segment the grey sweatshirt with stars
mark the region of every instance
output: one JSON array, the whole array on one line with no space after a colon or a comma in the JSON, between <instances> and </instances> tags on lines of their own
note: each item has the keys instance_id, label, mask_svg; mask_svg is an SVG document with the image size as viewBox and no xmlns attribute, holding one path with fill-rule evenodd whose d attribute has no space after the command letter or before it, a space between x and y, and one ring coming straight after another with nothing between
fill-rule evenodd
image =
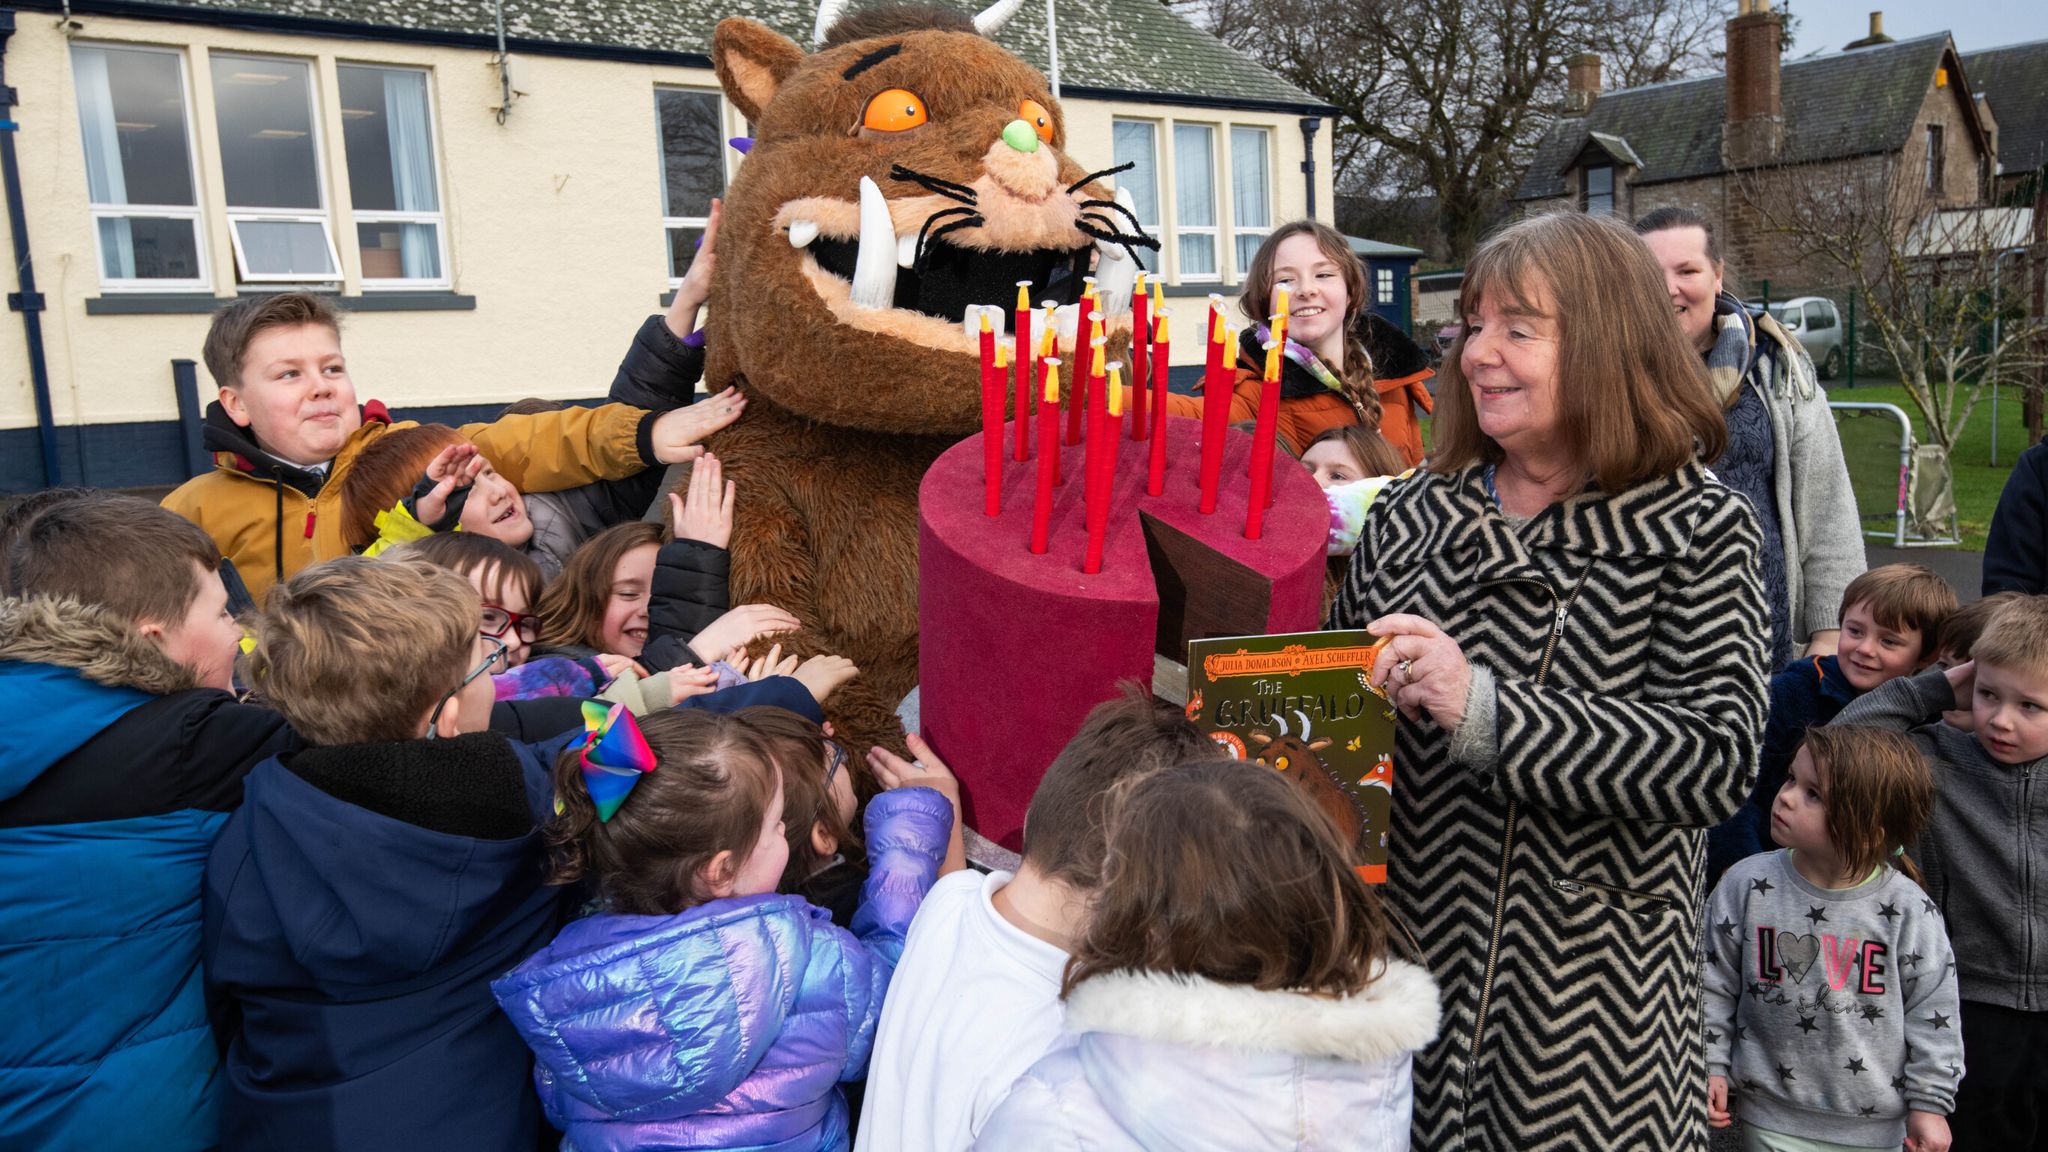
<instances>
[{"instance_id":1,"label":"grey sweatshirt with stars","mask_svg":"<svg viewBox=\"0 0 2048 1152\"><path fill-rule=\"evenodd\" d=\"M1857 888L1831 890L1812 885L1792 867L1790 852L1781 850L1744 859L1723 875L1710 900L1706 921L1707 954L1704 967L1706 1060L1710 1074L1727 1077L1735 1112L1747 1124L1780 1133L1859 1146L1898 1148L1904 1140L1907 1110L1948 1114L1965 1068L1954 962L1941 914L1916 883L1888 866Z\"/></svg>"}]
</instances>

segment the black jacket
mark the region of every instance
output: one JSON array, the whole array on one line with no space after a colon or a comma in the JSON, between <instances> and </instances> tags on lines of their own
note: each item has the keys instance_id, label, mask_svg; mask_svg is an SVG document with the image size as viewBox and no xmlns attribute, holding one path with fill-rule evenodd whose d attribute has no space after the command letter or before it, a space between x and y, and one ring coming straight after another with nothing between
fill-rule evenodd
<instances>
[{"instance_id":1,"label":"black jacket","mask_svg":"<svg viewBox=\"0 0 2048 1152\"><path fill-rule=\"evenodd\" d=\"M2032 594L2048 593L2048 440L2022 452L2005 485L1991 523L1984 552L1981 592L1986 597L2006 590Z\"/></svg>"}]
</instances>

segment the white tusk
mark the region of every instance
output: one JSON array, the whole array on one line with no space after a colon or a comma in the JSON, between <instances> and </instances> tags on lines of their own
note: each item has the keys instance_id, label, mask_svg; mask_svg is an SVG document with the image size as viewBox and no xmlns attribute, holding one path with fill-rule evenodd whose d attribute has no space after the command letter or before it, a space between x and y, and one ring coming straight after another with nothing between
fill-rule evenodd
<instances>
[{"instance_id":1,"label":"white tusk","mask_svg":"<svg viewBox=\"0 0 2048 1152\"><path fill-rule=\"evenodd\" d=\"M899 267L907 269L913 267L916 259L919 237L915 232L899 237L897 245L897 263Z\"/></svg>"},{"instance_id":2,"label":"white tusk","mask_svg":"<svg viewBox=\"0 0 2048 1152\"><path fill-rule=\"evenodd\" d=\"M892 309L897 275L897 239L887 201L871 178L864 176L860 178L859 245L850 296L854 306L877 310Z\"/></svg>"},{"instance_id":3,"label":"white tusk","mask_svg":"<svg viewBox=\"0 0 2048 1152\"><path fill-rule=\"evenodd\" d=\"M1004 26L1021 6L1023 0L998 0L975 16L974 23L977 32L984 36L992 36Z\"/></svg>"},{"instance_id":4,"label":"white tusk","mask_svg":"<svg viewBox=\"0 0 2048 1152\"><path fill-rule=\"evenodd\" d=\"M1096 244L1098 252L1095 286L1099 310L1107 317L1113 318L1128 311L1139 265L1121 248L1108 242L1098 240Z\"/></svg>"},{"instance_id":5,"label":"white tusk","mask_svg":"<svg viewBox=\"0 0 2048 1152\"><path fill-rule=\"evenodd\" d=\"M798 219L790 224L788 232L789 241L792 246L800 249L809 246L817 237L820 228L814 220Z\"/></svg>"},{"instance_id":6,"label":"white tusk","mask_svg":"<svg viewBox=\"0 0 2048 1152\"><path fill-rule=\"evenodd\" d=\"M970 339L978 340L980 335L980 318L983 314L987 315L998 344L1006 343L1006 325L1007 311L998 306L992 305L968 305L963 316L963 331Z\"/></svg>"},{"instance_id":7,"label":"white tusk","mask_svg":"<svg viewBox=\"0 0 2048 1152\"><path fill-rule=\"evenodd\" d=\"M821 0L814 22L814 44L823 45L828 32L844 10L848 0Z\"/></svg>"}]
</instances>

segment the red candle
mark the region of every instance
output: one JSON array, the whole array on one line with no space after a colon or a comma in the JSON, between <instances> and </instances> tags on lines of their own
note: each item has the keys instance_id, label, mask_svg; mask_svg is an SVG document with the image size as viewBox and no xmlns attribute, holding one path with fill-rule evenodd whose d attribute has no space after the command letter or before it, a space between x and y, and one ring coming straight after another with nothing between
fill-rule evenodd
<instances>
[{"instance_id":1,"label":"red candle","mask_svg":"<svg viewBox=\"0 0 2048 1152\"><path fill-rule=\"evenodd\" d=\"M1132 438L1138 440L1147 439L1149 429L1146 383L1149 379L1146 356L1150 339L1148 319L1149 297L1145 282L1145 274L1142 270L1137 273L1132 293L1132 381L1134 390L1132 400Z\"/></svg>"},{"instance_id":2,"label":"red candle","mask_svg":"<svg viewBox=\"0 0 2048 1152\"><path fill-rule=\"evenodd\" d=\"M1067 443L1074 446L1081 442L1081 410L1087 406L1087 343L1097 337L1091 320L1096 316L1096 285L1091 281L1081 298L1073 326L1073 371L1067 374Z\"/></svg>"},{"instance_id":3,"label":"red candle","mask_svg":"<svg viewBox=\"0 0 2048 1152\"><path fill-rule=\"evenodd\" d=\"M1121 365L1111 365L1105 383L1107 402L1098 432L1090 437L1091 446L1099 439L1103 446L1095 480L1090 492L1086 510L1087 541L1083 567L1085 574L1100 573L1106 536L1106 525L1120 443L1117 433L1122 416Z\"/></svg>"},{"instance_id":4,"label":"red candle","mask_svg":"<svg viewBox=\"0 0 2048 1152\"><path fill-rule=\"evenodd\" d=\"M1014 392L1015 438L1013 458L1021 462L1029 458L1030 426L1029 414L1032 385L1034 377L1031 331L1033 313L1030 298L1031 281L1020 281L1017 285L1018 291L1015 317Z\"/></svg>"},{"instance_id":5,"label":"red candle","mask_svg":"<svg viewBox=\"0 0 2048 1152\"><path fill-rule=\"evenodd\" d=\"M1047 378L1042 366L1049 360L1057 364L1057 319L1055 307L1048 302L1044 313L1042 326L1039 333L1038 361L1041 367L1038 376L1038 388L1042 394ZM1056 482L1060 472L1058 434L1058 414L1055 410L1050 421L1044 419L1042 412L1039 424L1041 434L1039 440L1041 451L1049 449L1054 458L1053 471ZM1048 439L1044 434L1048 428L1053 434Z\"/></svg>"},{"instance_id":6,"label":"red candle","mask_svg":"<svg viewBox=\"0 0 2048 1152\"><path fill-rule=\"evenodd\" d=\"M1162 495L1166 450L1166 433L1168 362L1168 315L1161 309L1154 320L1150 363L1153 400L1150 451L1147 485L1148 496ZM1142 393L1144 382L1141 377L1133 380Z\"/></svg>"},{"instance_id":7,"label":"red candle","mask_svg":"<svg viewBox=\"0 0 2048 1152\"><path fill-rule=\"evenodd\" d=\"M1106 411L1106 394L1105 389L1108 385L1107 374L1111 366L1107 360L1107 340L1105 335L1097 335L1091 343L1090 414ZM1112 439L1121 431L1120 426L1111 429ZM1116 450L1112 443L1106 450L1112 452Z\"/></svg>"},{"instance_id":8,"label":"red candle","mask_svg":"<svg viewBox=\"0 0 2048 1152\"><path fill-rule=\"evenodd\" d=\"M1199 483L1200 487L1200 512L1211 515L1216 509L1225 434L1232 388L1230 364L1225 352L1231 337L1223 321L1219 298L1211 296L1209 340L1203 390L1203 423Z\"/></svg>"},{"instance_id":9,"label":"red candle","mask_svg":"<svg viewBox=\"0 0 2048 1152\"><path fill-rule=\"evenodd\" d=\"M984 428L985 496L985 514L995 516L1000 514L1000 487L1002 463L1003 404L1006 381L1000 365L998 350L988 312L980 312L980 349L982 380L982 408Z\"/></svg>"},{"instance_id":10,"label":"red candle","mask_svg":"<svg viewBox=\"0 0 2048 1152\"><path fill-rule=\"evenodd\" d=\"M1270 327L1273 339L1282 343L1283 349L1287 333L1290 308L1290 295L1286 287L1275 287L1275 303L1276 313L1270 319Z\"/></svg>"},{"instance_id":11,"label":"red candle","mask_svg":"<svg viewBox=\"0 0 2048 1152\"><path fill-rule=\"evenodd\" d=\"M1275 340L1265 344L1266 360L1261 386L1258 415L1251 455L1250 491L1245 531L1245 538L1255 540L1261 537L1264 513L1270 500L1278 409L1280 344Z\"/></svg>"},{"instance_id":12,"label":"red candle","mask_svg":"<svg viewBox=\"0 0 2048 1152\"><path fill-rule=\"evenodd\" d=\"M1285 340L1276 334L1271 342L1278 348L1277 356L1269 353L1268 360L1273 360L1276 365L1284 365L1285 349ZM1276 332L1284 331L1287 317L1284 311L1269 317L1269 328ZM1287 298L1287 289L1277 287L1276 292L1284 309ZM1273 493L1269 486L1264 506L1270 508L1273 503ZM1277 367L1272 377L1276 384L1279 378ZM1248 478L1255 468L1251 466L1248 470ZM1263 387L1260 399L1263 406Z\"/></svg>"},{"instance_id":13,"label":"red candle","mask_svg":"<svg viewBox=\"0 0 2048 1152\"><path fill-rule=\"evenodd\" d=\"M1040 360L1041 378L1041 392L1038 412L1040 452L1034 501L1032 532L1029 545L1032 554L1044 555L1048 548L1052 491L1057 480L1060 452L1057 442L1058 402L1058 358L1046 357Z\"/></svg>"}]
</instances>

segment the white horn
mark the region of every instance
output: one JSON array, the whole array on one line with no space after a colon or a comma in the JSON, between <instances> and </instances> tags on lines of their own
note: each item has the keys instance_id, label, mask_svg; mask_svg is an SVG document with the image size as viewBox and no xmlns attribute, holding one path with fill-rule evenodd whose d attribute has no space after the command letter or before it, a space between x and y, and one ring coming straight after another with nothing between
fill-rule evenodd
<instances>
[{"instance_id":1,"label":"white horn","mask_svg":"<svg viewBox=\"0 0 2048 1152\"><path fill-rule=\"evenodd\" d=\"M1303 741L1308 741L1311 737L1311 721L1302 710L1296 710L1295 713L1301 719L1301 729L1300 736Z\"/></svg>"},{"instance_id":2,"label":"white horn","mask_svg":"<svg viewBox=\"0 0 2048 1152\"><path fill-rule=\"evenodd\" d=\"M1283 736L1289 735L1287 723L1284 713L1276 713L1274 719L1278 724L1280 735Z\"/></svg>"},{"instance_id":3,"label":"white horn","mask_svg":"<svg viewBox=\"0 0 2048 1152\"><path fill-rule=\"evenodd\" d=\"M879 310L892 308L898 269L898 245L888 204L871 177L860 178L859 245L851 288L851 301L855 306Z\"/></svg>"},{"instance_id":4,"label":"white horn","mask_svg":"<svg viewBox=\"0 0 2048 1152\"><path fill-rule=\"evenodd\" d=\"M815 17L813 44L823 45L830 29L847 7L848 0L822 0Z\"/></svg>"},{"instance_id":5,"label":"white horn","mask_svg":"<svg viewBox=\"0 0 2048 1152\"><path fill-rule=\"evenodd\" d=\"M1022 5L1022 0L999 0L976 15L974 21L976 31L982 35L991 37L1005 25Z\"/></svg>"}]
</instances>

